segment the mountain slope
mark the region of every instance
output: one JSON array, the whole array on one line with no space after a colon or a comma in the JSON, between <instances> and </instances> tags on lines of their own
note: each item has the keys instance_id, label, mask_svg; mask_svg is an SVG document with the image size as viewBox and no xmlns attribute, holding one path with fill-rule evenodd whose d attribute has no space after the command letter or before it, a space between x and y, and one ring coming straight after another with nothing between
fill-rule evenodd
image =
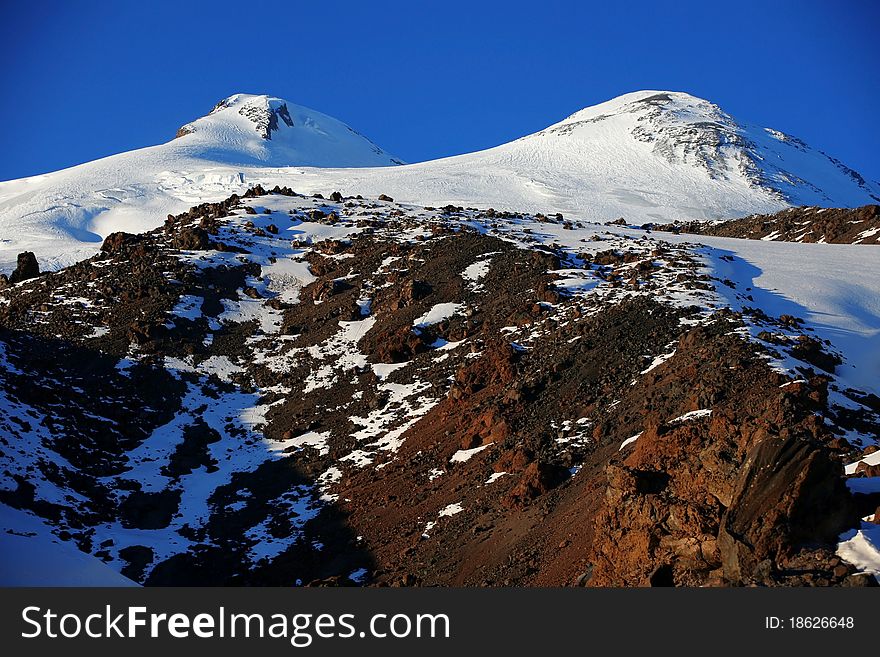
<instances>
[{"instance_id":1,"label":"mountain slope","mask_svg":"<svg viewBox=\"0 0 880 657\"><path fill-rule=\"evenodd\" d=\"M157 219L183 210L204 198L223 197L243 187L247 179L243 172L249 168L301 166L380 167L401 163L344 123L322 113L269 96L235 94L217 104L210 114L180 128L177 137L168 143L123 153L52 173L0 183L0 272L10 269L18 251L33 250L44 268L54 269L93 255L104 237L115 230L143 231L155 227Z\"/></svg>"},{"instance_id":2,"label":"mountain slope","mask_svg":"<svg viewBox=\"0 0 880 657\"><path fill-rule=\"evenodd\" d=\"M436 204L446 203L537 212L559 211L587 220L605 221L623 216L632 223L735 218L749 214L775 212L793 204L850 207L874 203L880 198L880 187L828 156L781 132L738 123L712 103L683 93L644 91L632 93L578 112L540 132L488 150L384 171L303 171L303 175L287 179L305 192L331 185L341 190L369 194L385 193L405 202Z\"/></svg>"},{"instance_id":3,"label":"mountain slope","mask_svg":"<svg viewBox=\"0 0 880 657\"><path fill-rule=\"evenodd\" d=\"M880 570L880 525L867 521L880 500L878 456L880 265L870 246L784 243L669 234L535 215L445 207L428 211L386 201L327 193L320 198L256 187L218 203L200 205L144 235L113 234L91 260L0 290L0 528L67 541L134 581L148 585L344 583L406 585L867 585ZM28 549L18 538L8 549Z\"/></svg>"},{"instance_id":4,"label":"mountain slope","mask_svg":"<svg viewBox=\"0 0 880 657\"><path fill-rule=\"evenodd\" d=\"M255 184L289 186L306 194L335 188L347 194L390 195L399 201L424 205L454 204L531 212L561 212L581 219L605 221L623 216L631 223L721 219L778 211L793 204L850 207L878 202L880 188L832 158L781 132L738 123L714 104L681 92L640 91L585 109L537 133L488 150L405 166L373 168L326 168L393 164L398 162L331 118L267 96L236 95L220 103L213 113L181 128L180 137L167 144L132 152L55 173L0 184L0 268L10 269L16 254L26 248L36 252L44 267L52 268L95 253L100 239L115 230L139 231L157 226L157 218L202 201L216 201Z\"/></svg>"},{"instance_id":5,"label":"mountain slope","mask_svg":"<svg viewBox=\"0 0 880 657\"><path fill-rule=\"evenodd\" d=\"M235 94L217 104L209 114L181 127L178 131L176 140L169 145L179 152L199 159L234 164L248 164L267 166L350 167L384 166L402 163L345 124L325 114L273 97L262 95Z\"/></svg>"}]
</instances>

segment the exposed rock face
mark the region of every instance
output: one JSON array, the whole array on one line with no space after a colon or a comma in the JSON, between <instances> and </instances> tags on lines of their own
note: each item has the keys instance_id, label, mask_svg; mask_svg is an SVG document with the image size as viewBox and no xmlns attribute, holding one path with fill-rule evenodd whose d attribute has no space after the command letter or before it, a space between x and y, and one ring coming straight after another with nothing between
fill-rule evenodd
<instances>
[{"instance_id":1,"label":"exposed rock face","mask_svg":"<svg viewBox=\"0 0 880 657\"><path fill-rule=\"evenodd\" d=\"M506 501L513 507L524 506L534 499L547 493L567 479L569 473L564 467L555 464L533 461L525 468L516 485L509 493Z\"/></svg>"},{"instance_id":2,"label":"exposed rock face","mask_svg":"<svg viewBox=\"0 0 880 657\"><path fill-rule=\"evenodd\" d=\"M752 449L742 467L731 502L722 518L718 541L724 577L732 583L748 582L767 578L769 572L761 572L762 564L769 563L765 568L775 568L782 558L790 556L801 544L818 541L832 542L851 522L853 514L852 502L841 477L841 466L830 459L827 451L806 437L790 436L787 440L769 436Z\"/></svg>"},{"instance_id":3,"label":"exposed rock face","mask_svg":"<svg viewBox=\"0 0 880 657\"><path fill-rule=\"evenodd\" d=\"M9 283L14 284L40 276L39 266L36 258L34 252L22 252L17 257L17 267L9 278Z\"/></svg>"},{"instance_id":4,"label":"exposed rock face","mask_svg":"<svg viewBox=\"0 0 880 657\"><path fill-rule=\"evenodd\" d=\"M273 133L279 129L279 119L286 125L291 128L294 124L290 115L286 103L281 103L276 106L266 103L265 105L259 104L246 104L239 109L239 114L251 120L255 125L258 132L262 138L267 140L271 139Z\"/></svg>"},{"instance_id":5,"label":"exposed rock face","mask_svg":"<svg viewBox=\"0 0 880 657\"><path fill-rule=\"evenodd\" d=\"M853 522L854 511L842 477L841 466L823 445L830 437L815 412L821 408L823 379L779 388L781 381L754 358L740 342L701 328L682 336L675 356L656 370L647 393L652 407L659 410L671 402L681 410L707 409L705 413L687 421L666 422L649 421L633 447L624 447L620 464L614 458L606 470L607 487L597 519L590 560L594 565L591 586L655 585L658 571L666 583L684 585L759 583L805 583L800 572L781 574L779 565L811 544L831 543L840 531ZM670 409L662 415L675 417Z\"/></svg>"}]
</instances>

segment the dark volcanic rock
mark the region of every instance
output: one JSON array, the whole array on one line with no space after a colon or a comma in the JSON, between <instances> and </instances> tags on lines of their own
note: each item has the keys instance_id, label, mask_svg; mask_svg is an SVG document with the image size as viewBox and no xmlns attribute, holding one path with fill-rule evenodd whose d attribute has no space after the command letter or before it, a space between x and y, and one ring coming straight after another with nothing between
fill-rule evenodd
<instances>
[{"instance_id":1,"label":"dark volcanic rock","mask_svg":"<svg viewBox=\"0 0 880 657\"><path fill-rule=\"evenodd\" d=\"M841 362L840 358L823 350L821 343L817 340L806 336L799 336L797 340L797 344L791 349L791 353L794 357L814 365L827 372L832 373Z\"/></svg>"},{"instance_id":2,"label":"dark volcanic rock","mask_svg":"<svg viewBox=\"0 0 880 657\"><path fill-rule=\"evenodd\" d=\"M403 308L410 306L416 302L426 298L431 294L432 288L427 282L421 280L407 279L401 285L381 291L375 303L376 312L380 314L384 312L395 312Z\"/></svg>"},{"instance_id":3,"label":"dark volcanic rock","mask_svg":"<svg viewBox=\"0 0 880 657\"><path fill-rule=\"evenodd\" d=\"M833 541L841 531L851 523L851 500L841 477L841 466L830 459L827 451L801 438L791 437L787 439L768 438L756 446L747 459L731 504L722 518L718 541L724 575L730 581L736 583L754 579L760 564L769 558L774 563L806 541Z\"/></svg>"},{"instance_id":4,"label":"dark volcanic rock","mask_svg":"<svg viewBox=\"0 0 880 657\"><path fill-rule=\"evenodd\" d=\"M553 464L538 462L532 462L525 468L516 485L509 494L507 501L511 506L521 506L539 496L548 492L563 482L568 477L568 472L565 468Z\"/></svg>"},{"instance_id":5,"label":"dark volcanic rock","mask_svg":"<svg viewBox=\"0 0 880 657\"><path fill-rule=\"evenodd\" d=\"M199 227L185 228L177 235L172 240L171 244L173 248L184 250L205 250L209 249L211 245L208 233L203 229Z\"/></svg>"},{"instance_id":6,"label":"dark volcanic rock","mask_svg":"<svg viewBox=\"0 0 880 657\"><path fill-rule=\"evenodd\" d=\"M426 352L430 347L423 334L413 332L410 327L404 326L399 328L393 328L379 334L375 337L376 347L373 357L378 363L401 363L411 360L415 355Z\"/></svg>"},{"instance_id":7,"label":"dark volcanic rock","mask_svg":"<svg viewBox=\"0 0 880 657\"><path fill-rule=\"evenodd\" d=\"M656 230L752 239L769 239L777 241L795 241L808 243L865 244L879 244L880 238L880 205L867 205L859 208L830 208L802 207L790 208L771 215L755 215L723 222L702 222L698 221L655 226Z\"/></svg>"},{"instance_id":8,"label":"dark volcanic rock","mask_svg":"<svg viewBox=\"0 0 880 657\"><path fill-rule=\"evenodd\" d=\"M180 491L167 489L159 492L151 493L136 491L129 495L121 504L119 508L123 525L127 527L142 529L161 529L168 526L178 509L181 495Z\"/></svg>"},{"instance_id":9,"label":"dark volcanic rock","mask_svg":"<svg viewBox=\"0 0 880 657\"><path fill-rule=\"evenodd\" d=\"M185 428L183 432L183 440L179 444L170 458L168 466L163 469L163 473L172 477L179 477L190 473L202 465L207 473L218 471L217 463L210 455L208 446L219 441L221 438L217 431L206 424L200 417L194 424Z\"/></svg>"},{"instance_id":10,"label":"dark volcanic rock","mask_svg":"<svg viewBox=\"0 0 880 657\"><path fill-rule=\"evenodd\" d=\"M135 244L139 241L139 237L133 234L122 232L114 232L107 236L101 246L101 251L110 254L117 254L122 253L125 248Z\"/></svg>"},{"instance_id":11,"label":"dark volcanic rock","mask_svg":"<svg viewBox=\"0 0 880 657\"><path fill-rule=\"evenodd\" d=\"M9 279L10 284L15 284L30 279L38 277L40 274L38 262L33 252L26 251L21 253L17 257L17 266Z\"/></svg>"},{"instance_id":12,"label":"dark volcanic rock","mask_svg":"<svg viewBox=\"0 0 880 657\"><path fill-rule=\"evenodd\" d=\"M132 545L121 549L119 552L120 557L127 562L127 565L121 569L122 574L134 581L139 581L143 579L145 568L154 560L154 553L152 548L138 545Z\"/></svg>"}]
</instances>

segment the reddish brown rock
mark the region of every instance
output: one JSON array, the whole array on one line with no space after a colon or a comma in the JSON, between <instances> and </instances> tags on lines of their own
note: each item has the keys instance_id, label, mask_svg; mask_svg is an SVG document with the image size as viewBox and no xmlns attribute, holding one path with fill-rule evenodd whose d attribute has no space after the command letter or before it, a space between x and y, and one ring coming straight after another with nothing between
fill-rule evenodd
<instances>
[{"instance_id":1,"label":"reddish brown rock","mask_svg":"<svg viewBox=\"0 0 880 657\"><path fill-rule=\"evenodd\" d=\"M754 448L744 464L733 499L722 520L719 541L723 569L726 579L735 583L752 580L758 565L766 559L776 560L794 551L800 544L810 541L833 541L849 523L852 513L850 498L841 476L841 466L830 459L827 451L806 439L793 436L787 439L768 438Z\"/></svg>"},{"instance_id":2,"label":"reddish brown rock","mask_svg":"<svg viewBox=\"0 0 880 657\"><path fill-rule=\"evenodd\" d=\"M519 478L518 482L508 495L505 501L509 506L521 507L538 497L550 491L565 480L568 473L564 468L547 463L535 461L526 466Z\"/></svg>"},{"instance_id":3,"label":"reddish brown rock","mask_svg":"<svg viewBox=\"0 0 880 657\"><path fill-rule=\"evenodd\" d=\"M182 229L172 240L171 244L173 248L184 250L205 250L209 249L211 244L208 233L202 228L196 227Z\"/></svg>"}]
</instances>

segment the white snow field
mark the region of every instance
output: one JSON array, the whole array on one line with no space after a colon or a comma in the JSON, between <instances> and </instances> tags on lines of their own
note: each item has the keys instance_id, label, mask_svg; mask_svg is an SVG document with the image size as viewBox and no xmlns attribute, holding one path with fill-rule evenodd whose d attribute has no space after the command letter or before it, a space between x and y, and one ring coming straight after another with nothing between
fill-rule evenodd
<instances>
[{"instance_id":1,"label":"white snow field","mask_svg":"<svg viewBox=\"0 0 880 657\"><path fill-rule=\"evenodd\" d=\"M680 92L638 91L580 111L542 131L485 151L403 166L377 146L334 118L273 97L237 94L219 103L212 113L181 128L182 136L165 144L128 152L49 174L0 183L0 272L12 269L18 252L34 250L44 270L57 268L94 254L104 236L118 230L137 232L159 226L166 216L205 201L216 201L255 184L286 185L302 193L386 194L402 202L425 205L450 204L530 212L561 212L584 220L605 221L623 216L631 223L700 219L721 219L779 210L790 205L855 206L879 202L880 186L863 178L834 159L781 132L738 122L712 103Z\"/></svg>"},{"instance_id":2,"label":"white snow field","mask_svg":"<svg viewBox=\"0 0 880 657\"><path fill-rule=\"evenodd\" d=\"M745 306L758 307L771 316L786 314L803 318L819 338L829 340L844 357L837 376L850 387L880 395L880 257L875 247L841 244L807 244L791 242L774 242L695 235L677 236L664 233L663 238L671 242L695 242L708 246L704 253L714 276L735 282L736 290L721 285L717 288L732 308L739 310ZM731 262L720 256L732 257Z\"/></svg>"},{"instance_id":3,"label":"white snow field","mask_svg":"<svg viewBox=\"0 0 880 657\"><path fill-rule=\"evenodd\" d=\"M0 271L13 269L17 253L27 249L35 252L43 270L59 268L93 255L106 235L115 231L139 232L159 226L167 214L179 212L203 201L222 199L256 181L261 169L294 166L317 167L383 167L402 163L345 124L319 112L268 96L236 94L220 102L210 114L180 128L178 137L167 143L115 155L56 172L0 183Z\"/></svg>"}]
</instances>

